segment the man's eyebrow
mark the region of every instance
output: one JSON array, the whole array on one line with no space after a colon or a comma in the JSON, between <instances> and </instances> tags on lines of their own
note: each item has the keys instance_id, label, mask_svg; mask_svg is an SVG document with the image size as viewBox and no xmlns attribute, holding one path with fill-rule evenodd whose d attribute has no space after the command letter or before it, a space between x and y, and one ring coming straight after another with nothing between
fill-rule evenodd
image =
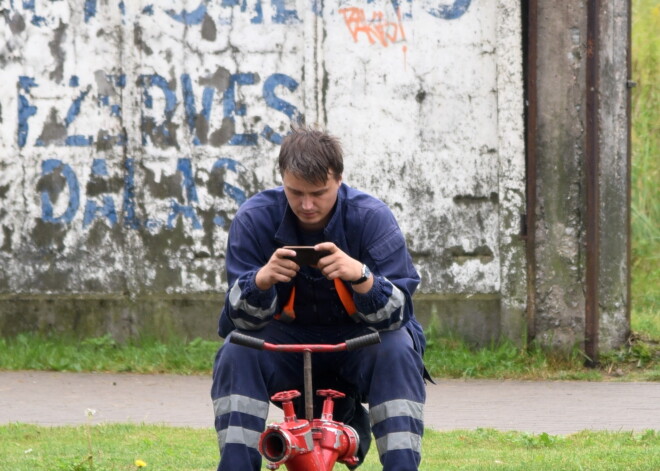
<instances>
[{"instance_id":1,"label":"man's eyebrow","mask_svg":"<svg viewBox=\"0 0 660 471\"><path fill-rule=\"evenodd\" d=\"M285 187L289 192L300 194L305 193L304 191L288 186L285 185ZM313 195L319 195L324 193L328 191L328 190L327 186L318 190L310 192L309 193Z\"/></svg>"}]
</instances>

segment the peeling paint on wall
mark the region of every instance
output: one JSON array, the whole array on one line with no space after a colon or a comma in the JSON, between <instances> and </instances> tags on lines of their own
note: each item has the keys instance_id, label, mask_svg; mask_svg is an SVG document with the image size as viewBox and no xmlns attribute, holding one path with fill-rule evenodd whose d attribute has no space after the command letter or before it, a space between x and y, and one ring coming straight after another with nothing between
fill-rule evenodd
<instances>
[{"instance_id":1,"label":"peeling paint on wall","mask_svg":"<svg viewBox=\"0 0 660 471\"><path fill-rule=\"evenodd\" d=\"M515 241L519 228L517 215L524 213L524 174L520 8L504 2L390 0L325 2L297 0L122 2L77 1L25 2L4 2L0 23L4 38L0 58L2 84L8 84L0 97L0 258L6 268L0 278L0 293L204 293L225 291L223 258L228 228L239 205L254 193L279 183L275 162L279 143L293 121L319 122L341 138L347 152L345 181L384 199L395 210L423 279L420 291L429 294L498 294L519 308L524 295L524 273L504 282L501 274L522 265L523 249Z\"/></svg>"}]
</instances>

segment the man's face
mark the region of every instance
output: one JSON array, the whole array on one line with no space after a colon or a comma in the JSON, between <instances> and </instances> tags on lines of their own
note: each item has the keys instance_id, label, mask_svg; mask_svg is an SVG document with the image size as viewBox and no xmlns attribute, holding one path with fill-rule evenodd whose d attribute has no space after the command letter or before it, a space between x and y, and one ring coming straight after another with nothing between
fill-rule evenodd
<instances>
[{"instance_id":1,"label":"man's face","mask_svg":"<svg viewBox=\"0 0 660 471\"><path fill-rule=\"evenodd\" d=\"M284 172L282 177L285 194L288 201L289 205L299 221L301 228L308 231L318 231L323 229L330 218L330 214L334 206L337 199L338 190L341 183L341 175L337 179L334 175L329 174L326 182L321 184L311 183L288 172Z\"/></svg>"}]
</instances>

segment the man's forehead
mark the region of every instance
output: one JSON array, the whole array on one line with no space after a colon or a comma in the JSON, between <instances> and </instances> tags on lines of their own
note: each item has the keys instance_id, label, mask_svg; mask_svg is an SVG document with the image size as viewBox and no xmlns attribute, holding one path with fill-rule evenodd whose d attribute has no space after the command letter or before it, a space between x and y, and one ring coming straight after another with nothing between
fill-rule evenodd
<instances>
[{"instance_id":1,"label":"man's forehead","mask_svg":"<svg viewBox=\"0 0 660 471\"><path fill-rule=\"evenodd\" d=\"M341 177L338 178L335 173L329 171L325 181L315 180L311 180L304 178L304 176L295 174L286 170L282 176L284 186L294 189L300 189L304 188L310 191L314 191L313 188L319 190L324 189L330 186L331 182L340 180Z\"/></svg>"}]
</instances>

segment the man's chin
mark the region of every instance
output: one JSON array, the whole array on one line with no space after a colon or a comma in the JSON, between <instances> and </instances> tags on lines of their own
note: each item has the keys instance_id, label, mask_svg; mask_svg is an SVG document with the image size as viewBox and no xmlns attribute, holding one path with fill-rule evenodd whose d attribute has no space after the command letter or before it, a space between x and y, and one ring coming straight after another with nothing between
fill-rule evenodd
<instances>
[{"instance_id":1,"label":"man's chin","mask_svg":"<svg viewBox=\"0 0 660 471\"><path fill-rule=\"evenodd\" d=\"M323 222L320 218L316 217L298 217L299 223L304 229L311 230L318 230L323 228L324 226Z\"/></svg>"}]
</instances>

